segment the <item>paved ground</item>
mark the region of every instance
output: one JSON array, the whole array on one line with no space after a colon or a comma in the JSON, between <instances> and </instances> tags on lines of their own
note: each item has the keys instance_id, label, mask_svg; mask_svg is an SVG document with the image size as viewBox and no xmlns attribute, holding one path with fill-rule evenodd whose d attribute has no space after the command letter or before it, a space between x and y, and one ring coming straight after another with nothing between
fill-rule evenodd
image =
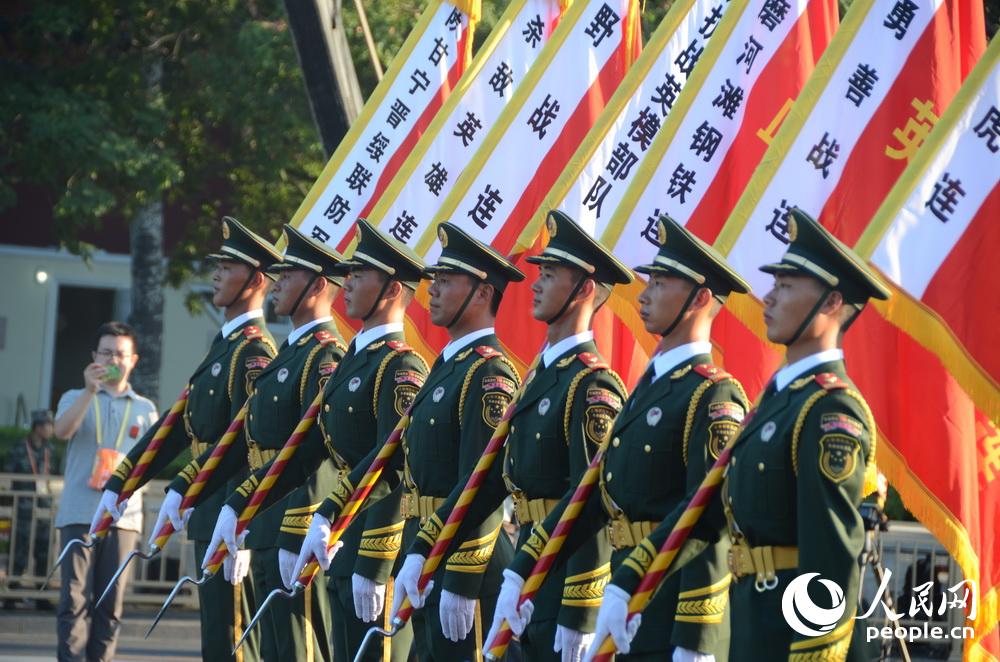
<instances>
[{"instance_id":1,"label":"paved ground","mask_svg":"<svg viewBox=\"0 0 1000 662\"><path fill-rule=\"evenodd\" d=\"M186 662L200 658L198 613L188 611L168 612L147 641L143 637L156 611L145 609L126 610L116 657L119 662L153 661L158 662ZM0 662L30 662L55 659L56 639L55 618L54 611L43 612L20 609L0 611Z\"/></svg>"}]
</instances>

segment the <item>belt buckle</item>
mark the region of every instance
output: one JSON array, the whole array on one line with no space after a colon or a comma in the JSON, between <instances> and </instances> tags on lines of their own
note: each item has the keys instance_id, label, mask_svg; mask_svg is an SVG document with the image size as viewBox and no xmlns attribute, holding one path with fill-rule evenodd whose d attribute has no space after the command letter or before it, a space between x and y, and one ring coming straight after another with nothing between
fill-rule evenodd
<instances>
[{"instance_id":1,"label":"belt buckle","mask_svg":"<svg viewBox=\"0 0 1000 662\"><path fill-rule=\"evenodd\" d=\"M631 537L629 534L627 526L623 520L619 518L611 519L609 536L612 546L617 549L621 549L631 545L629 545Z\"/></svg>"},{"instance_id":2,"label":"belt buckle","mask_svg":"<svg viewBox=\"0 0 1000 662\"><path fill-rule=\"evenodd\" d=\"M513 493L512 495L515 513L522 524L533 521L530 518L531 516L528 505L528 500L522 492Z\"/></svg>"},{"instance_id":3,"label":"belt buckle","mask_svg":"<svg viewBox=\"0 0 1000 662\"><path fill-rule=\"evenodd\" d=\"M414 495L408 492L403 494L401 502L401 516L405 519L410 519L419 515L419 512L413 512L417 509L414 503Z\"/></svg>"}]
</instances>

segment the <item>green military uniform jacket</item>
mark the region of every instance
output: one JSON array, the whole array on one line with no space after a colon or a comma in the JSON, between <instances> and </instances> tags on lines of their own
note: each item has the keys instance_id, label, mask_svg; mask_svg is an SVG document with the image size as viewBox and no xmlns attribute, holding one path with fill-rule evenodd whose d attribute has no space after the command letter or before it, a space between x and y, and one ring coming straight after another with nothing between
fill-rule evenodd
<instances>
[{"instance_id":1,"label":"green military uniform jacket","mask_svg":"<svg viewBox=\"0 0 1000 662\"><path fill-rule=\"evenodd\" d=\"M863 546L864 530L858 509L863 495L866 470L874 471L875 427L868 406L846 374L843 362L836 359L805 371L779 392L770 385L737 438L720 499L703 516L709 519L691 535L712 538L711 529L723 529L722 505L726 510L735 553L741 543L755 549L766 546L795 549L797 565L776 572L774 577L747 575L735 580L731 588L732 618L731 660L845 660L848 656L860 581L858 557ZM843 588L845 611L830 632L814 637L795 633L782 616L782 595L791 580L805 573L816 573ZM639 547L614 575L613 582L631 593L636 587L655 550L665 541L688 500L684 501Z\"/></svg>"},{"instance_id":2,"label":"green military uniform jacket","mask_svg":"<svg viewBox=\"0 0 1000 662\"><path fill-rule=\"evenodd\" d=\"M578 483L593 455L608 436L626 395L626 390L620 379L602 360L593 341L586 341L569 350L527 378L523 395L512 414L504 466L494 464L455 537L451 553L473 536L511 490L520 502L553 506L572 487ZM606 536L591 536L576 551L561 570L551 573L535 599L534 623L555 619L559 625L582 631L592 631L603 590L608 579L610 550ZM426 555L465 483L463 478L447 501L425 525L410 551ZM522 526L517 547L528 545L537 555L548 536L539 521L533 526ZM529 515L519 512L523 524Z\"/></svg>"},{"instance_id":3,"label":"green military uniform jacket","mask_svg":"<svg viewBox=\"0 0 1000 662\"><path fill-rule=\"evenodd\" d=\"M196 459L220 439L253 390L255 379L271 362L276 353L274 341L263 325L263 318L249 320L226 336L218 335L204 358L189 378L188 385L189 393L183 414L183 423L178 422L170 431L140 482L140 487L154 478L182 452L189 448ZM189 540L209 542L224 498L221 494L208 498L202 497L187 526ZM130 451L104 487L119 493L132 468L146 449L164 420L162 415L159 420ZM187 483L175 488L179 493L184 494Z\"/></svg>"},{"instance_id":4,"label":"green military uniform jacket","mask_svg":"<svg viewBox=\"0 0 1000 662\"><path fill-rule=\"evenodd\" d=\"M700 354L681 362L653 382L651 364L615 421L602 462L599 489L592 492L574 527L572 549L587 535L604 535L605 527L610 521L612 544L619 548L612 553L612 572L619 568L639 541L683 500L688 491L697 487L726 444L733 439L749 406L742 388L734 378L711 364L710 354ZM669 652L673 646L715 655L717 660L726 660L729 643L728 592L730 577L727 561L728 544L720 541L666 580L644 612L643 623L630 649L635 653ZM511 569L527 578L538 554L527 548L519 550ZM553 531L572 495L572 489L541 526L547 532Z\"/></svg>"},{"instance_id":5,"label":"green military uniform jacket","mask_svg":"<svg viewBox=\"0 0 1000 662\"><path fill-rule=\"evenodd\" d=\"M333 322L324 322L313 328L293 344L283 343L276 357L258 376L247 404L248 410L243 430L207 481L197 506L224 487L230 479L238 476L249 463L250 471L256 471L273 458L283 446L321 387L321 381L330 375L343 355L344 345ZM276 509L254 517L246 545L250 549L275 548L283 511ZM211 447L186 466L171 483L170 488L183 493L211 454ZM312 479L313 490L328 490L333 481L332 470L328 476L318 475ZM250 483L256 485L251 476Z\"/></svg>"},{"instance_id":6,"label":"green military uniform jacket","mask_svg":"<svg viewBox=\"0 0 1000 662\"><path fill-rule=\"evenodd\" d=\"M350 472L388 437L424 382L427 372L426 362L405 343L401 332L390 332L357 351L353 343L325 385L323 403L318 421L276 481L261 507L265 510L291 493L286 500L278 546L297 552L319 502L307 481L323 463L331 463L338 478ZM332 576L349 576L355 573L385 584L391 575L402 536L402 521L399 515L399 499L386 499L373 508L371 512L384 513L390 522L369 532L364 529L368 511L360 513L341 539L345 545L335 558L328 573ZM238 512L245 506L253 489L243 489L232 494L226 502ZM262 480L270 464L257 471L253 480Z\"/></svg>"},{"instance_id":7,"label":"green military uniform jacket","mask_svg":"<svg viewBox=\"0 0 1000 662\"><path fill-rule=\"evenodd\" d=\"M404 505L410 514L404 536L404 546L409 546L420 531L420 525L452 492L463 477L471 473L494 432L521 380L514 366L503 354L498 338L491 334L475 341L473 346L462 349L449 359L436 364L415 402L410 424L404 435L405 483ZM443 589L471 599L495 595L499 590L503 570L514 554L508 539L500 534L504 513L499 507L476 527L470 529L465 541L437 571L435 583Z\"/></svg>"}]
</instances>

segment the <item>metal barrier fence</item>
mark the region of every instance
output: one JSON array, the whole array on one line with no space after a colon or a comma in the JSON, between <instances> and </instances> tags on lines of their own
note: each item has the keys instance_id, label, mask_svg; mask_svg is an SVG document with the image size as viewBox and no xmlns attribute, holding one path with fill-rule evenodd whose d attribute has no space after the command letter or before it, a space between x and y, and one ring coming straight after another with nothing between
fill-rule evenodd
<instances>
[{"instance_id":1,"label":"metal barrier fence","mask_svg":"<svg viewBox=\"0 0 1000 662\"><path fill-rule=\"evenodd\" d=\"M41 589L48 571L60 552L59 534L54 525L64 480L60 476L37 477L15 474L0 473L0 598L5 600L21 598L42 599L58 602L60 573L56 572L46 589ZM178 578L184 574L195 575L201 573L194 557L194 545L182 534L174 534L159 557L149 561L133 560L129 567L130 579L125 596L125 604L159 606ZM140 546L145 549L163 497L166 481L151 481L143 493L143 531L139 538ZM185 608L197 608L197 594L187 586L173 604Z\"/></svg>"}]
</instances>

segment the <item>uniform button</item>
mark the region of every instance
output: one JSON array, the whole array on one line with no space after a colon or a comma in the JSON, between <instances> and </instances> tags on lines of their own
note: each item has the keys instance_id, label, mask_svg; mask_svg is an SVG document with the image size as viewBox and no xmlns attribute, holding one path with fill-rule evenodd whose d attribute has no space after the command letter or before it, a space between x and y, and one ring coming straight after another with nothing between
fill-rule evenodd
<instances>
[{"instance_id":1,"label":"uniform button","mask_svg":"<svg viewBox=\"0 0 1000 662\"><path fill-rule=\"evenodd\" d=\"M324 410L325 412L329 412L330 410L330 406L329 404L325 404L324 406Z\"/></svg>"},{"instance_id":2,"label":"uniform button","mask_svg":"<svg viewBox=\"0 0 1000 662\"><path fill-rule=\"evenodd\" d=\"M731 504L733 503L733 500L731 496L727 498L730 505Z\"/></svg>"},{"instance_id":3,"label":"uniform button","mask_svg":"<svg viewBox=\"0 0 1000 662\"><path fill-rule=\"evenodd\" d=\"M273 401L276 402L278 401L278 396L276 395L274 396L273 397Z\"/></svg>"},{"instance_id":4,"label":"uniform button","mask_svg":"<svg viewBox=\"0 0 1000 662\"><path fill-rule=\"evenodd\" d=\"M651 447L648 443L644 446L644 450L646 453L650 453L651 451Z\"/></svg>"},{"instance_id":5,"label":"uniform button","mask_svg":"<svg viewBox=\"0 0 1000 662\"><path fill-rule=\"evenodd\" d=\"M612 442L612 445L615 447L619 447L620 443L620 438L616 437L615 437Z\"/></svg>"},{"instance_id":6,"label":"uniform button","mask_svg":"<svg viewBox=\"0 0 1000 662\"><path fill-rule=\"evenodd\" d=\"M214 395L214 389L210 389L209 392L210 395Z\"/></svg>"},{"instance_id":7,"label":"uniform button","mask_svg":"<svg viewBox=\"0 0 1000 662\"><path fill-rule=\"evenodd\" d=\"M536 432L535 436L536 440L539 440L541 435L540 436L540 432Z\"/></svg>"},{"instance_id":8,"label":"uniform button","mask_svg":"<svg viewBox=\"0 0 1000 662\"><path fill-rule=\"evenodd\" d=\"M253 419L253 414L250 414L249 416L249 420L252 421Z\"/></svg>"},{"instance_id":9,"label":"uniform button","mask_svg":"<svg viewBox=\"0 0 1000 662\"><path fill-rule=\"evenodd\" d=\"M516 427L512 425L510 427L510 432L512 435L516 431Z\"/></svg>"},{"instance_id":10,"label":"uniform button","mask_svg":"<svg viewBox=\"0 0 1000 662\"><path fill-rule=\"evenodd\" d=\"M735 456L730 459L730 464L731 466L735 466L736 462Z\"/></svg>"},{"instance_id":11,"label":"uniform button","mask_svg":"<svg viewBox=\"0 0 1000 662\"><path fill-rule=\"evenodd\" d=\"M605 480L607 481L605 482L609 482L612 480L613 476L612 472L607 472Z\"/></svg>"},{"instance_id":12,"label":"uniform button","mask_svg":"<svg viewBox=\"0 0 1000 662\"><path fill-rule=\"evenodd\" d=\"M429 424L433 426L435 424L435 420L436 419L432 418L430 419L429 420Z\"/></svg>"},{"instance_id":13,"label":"uniform button","mask_svg":"<svg viewBox=\"0 0 1000 662\"><path fill-rule=\"evenodd\" d=\"M349 413L353 413L353 406L348 406L348 411Z\"/></svg>"},{"instance_id":14,"label":"uniform button","mask_svg":"<svg viewBox=\"0 0 1000 662\"><path fill-rule=\"evenodd\" d=\"M195 390L195 385L193 384L192 383L189 387L189 391L191 391Z\"/></svg>"},{"instance_id":15,"label":"uniform button","mask_svg":"<svg viewBox=\"0 0 1000 662\"><path fill-rule=\"evenodd\" d=\"M761 461L758 465L758 469L761 473L762 472L765 470L765 464L762 462Z\"/></svg>"}]
</instances>

